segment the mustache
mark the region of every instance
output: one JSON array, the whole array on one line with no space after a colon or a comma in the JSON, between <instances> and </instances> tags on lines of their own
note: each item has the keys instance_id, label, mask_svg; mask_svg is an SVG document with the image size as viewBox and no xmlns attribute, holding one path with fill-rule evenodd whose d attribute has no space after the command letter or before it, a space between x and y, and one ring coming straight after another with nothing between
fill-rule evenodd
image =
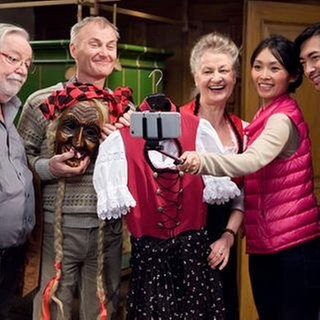
<instances>
[{"instance_id":1,"label":"mustache","mask_svg":"<svg viewBox=\"0 0 320 320\"><path fill-rule=\"evenodd\" d=\"M17 81L21 83L24 83L26 77L23 77L19 75L13 74L12 74L8 76L7 79L8 80L12 80Z\"/></svg>"}]
</instances>

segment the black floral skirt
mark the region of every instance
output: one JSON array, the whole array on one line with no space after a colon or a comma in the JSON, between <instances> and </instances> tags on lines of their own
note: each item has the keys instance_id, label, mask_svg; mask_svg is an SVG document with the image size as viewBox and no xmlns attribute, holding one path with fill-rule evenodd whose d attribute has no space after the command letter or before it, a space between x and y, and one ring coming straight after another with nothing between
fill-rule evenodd
<instances>
[{"instance_id":1,"label":"black floral skirt","mask_svg":"<svg viewBox=\"0 0 320 320\"><path fill-rule=\"evenodd\" d=\"M209 253L209 242L206 230L186 232L176 237L165 240L151 237L131 238L132 248L131 268L132 272L127 304L127 320L179 320L197 320L201 319L208 320L223 320L225 311L222 295L222 288L220 280L220 272L209 267L207 263L207 257Z\"/></svg>"}]
</instances>

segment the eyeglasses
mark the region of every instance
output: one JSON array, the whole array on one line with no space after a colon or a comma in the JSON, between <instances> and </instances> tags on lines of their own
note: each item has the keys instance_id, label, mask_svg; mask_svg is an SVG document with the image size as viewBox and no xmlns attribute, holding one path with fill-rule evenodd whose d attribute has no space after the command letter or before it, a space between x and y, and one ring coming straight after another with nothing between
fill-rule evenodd
<instances>
[{"instance_id":1,"label":"eyeglasses","mask_svg":"<svg viewBox=\"0 0 320 320\"><path fill-rule=\"evenodd\" d=\"M6 62L11 65L12 65L17 68L22 67L20 66L24 65L28 71L28 73L32 73L35 71L35 67L32 63L31 61L26 61L19 58L14 57L8 54L1 51L0 50L0 54L4 57Z\"/></svg>"}]
</instances>

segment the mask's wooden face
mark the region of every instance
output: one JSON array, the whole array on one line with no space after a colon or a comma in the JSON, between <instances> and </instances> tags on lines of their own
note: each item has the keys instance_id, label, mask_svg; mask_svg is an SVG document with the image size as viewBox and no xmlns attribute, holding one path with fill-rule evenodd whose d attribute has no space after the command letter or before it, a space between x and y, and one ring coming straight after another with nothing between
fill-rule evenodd
<instances>
[{"instance_id":1,"label":"mask's wooden face","mask_svg":"<svg viewBox=\"0 0 320 320\"><path fill-rule=\"evenodd\" d=\"M95 157L98 150L101 133L100 129L103 121L103 116L99 109L93 105L76 104L65 110L57 120L58 124L56 134L55 148L56 154L60 154L72 150L74 151L74 157L66 162L70 167L77 167L82 159L89 155L90 159Z\"/></svg>"}]
</instances>

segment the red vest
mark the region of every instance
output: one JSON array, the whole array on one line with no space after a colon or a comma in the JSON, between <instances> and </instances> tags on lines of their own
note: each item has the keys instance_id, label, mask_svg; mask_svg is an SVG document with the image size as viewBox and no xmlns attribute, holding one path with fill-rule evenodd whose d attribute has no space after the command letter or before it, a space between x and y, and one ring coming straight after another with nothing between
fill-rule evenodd
<instances>
[{"instance_id":1,"label":"red vest","mask_svg":"<svg viewBox=\"0 0 320 320\"><path fill-rule=\"evenodd\" d=\"M129 189L137 203L127 216L127 222L129 230L134 237L151 236L164 239L175 236L185 231L201 229L205 225L206 217L206 205L202 199L204 186L201 176L194 176L187 174L174 172L170 172L157 173L151 168L144 153L144 149L145 141L140 138L135 138L131 136L129 128L125 128L120 130L124 142L128 167L128 185ZM179 140L183 151L194 150L197 130L199 121L195 116L189 115L181 115L181 136Z\"/></svg>"},{"instance_id":2,"label":"red vest","mask_svg":"<svg viewBox=\"0 0 320 320\"><path fill-rule=\"evenodd\" d=\"M269 117L274 114L279 113L286 114L295 125L300 138L297 150L289 158L277 158L269 164L256 172L245 177L245 211L244 220L247 242L247 253L264 254L273 253L288 248L320 236L319 213L314 193L311 151L311 145L308 133L308 127L303 117L302 113L295 100L287 95L283 95L274 101L266 108L260 109L252 122L246 129L248 137L248 145L251 145L262 132Z\"/></svg>"}]
</instances>

